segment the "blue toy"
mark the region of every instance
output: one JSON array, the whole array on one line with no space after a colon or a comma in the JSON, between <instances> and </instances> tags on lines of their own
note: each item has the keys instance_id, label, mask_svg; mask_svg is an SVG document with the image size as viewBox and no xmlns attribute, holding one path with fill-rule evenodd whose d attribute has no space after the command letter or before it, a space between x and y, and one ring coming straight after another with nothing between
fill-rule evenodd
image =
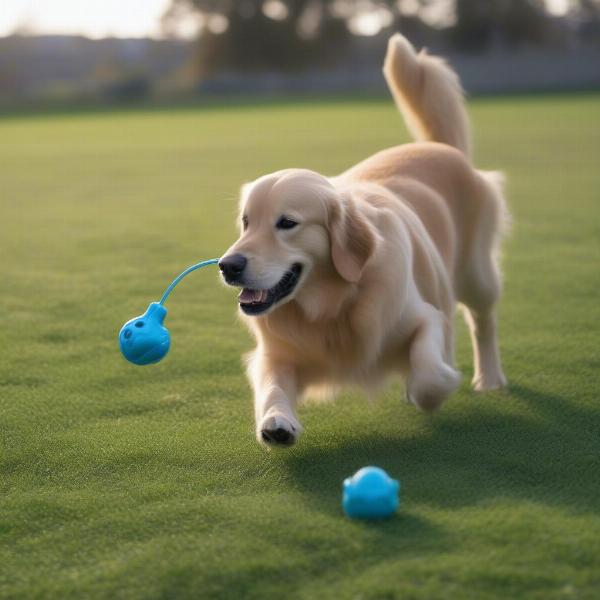
<instances>
[{"instance_id":1,"label":"blue toy","mask_svg":"<svg viewBox=\"0 0 600 600\"><path fill-rule=\"evenodd\" d=\"M345 479L343 485L343 499L342 504L344 512L351 518L364 519L378 519L390 517L395 513L399 505L399 498L400 484L397 480L393 479L381 468L370 466L359 470L350 478Z\"/></svg>"},{"instance_id":2,"label":"blue toy","mask_svg":"<svg viewBox=\"0 0 600 600\"><path fill-rule=\"evenodd\" d=\"M145 313L126 322L121 329L119 335L119 341L122 354L129 361L137 365L146 365L159 362L168 353L170 346L170 334L163 324L167 313L164 303L176 285L191 272L206 266L218 263L218 259L211 259L196 264L186 269L168 286L159 302L152 302Z\"/></svg>"}]
</instances>

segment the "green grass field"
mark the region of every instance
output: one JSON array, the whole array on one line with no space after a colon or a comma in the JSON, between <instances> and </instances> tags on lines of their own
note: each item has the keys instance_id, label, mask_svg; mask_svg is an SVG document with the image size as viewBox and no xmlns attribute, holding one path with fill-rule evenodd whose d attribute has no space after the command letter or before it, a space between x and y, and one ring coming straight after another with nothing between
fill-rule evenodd
<instances>
[{"instance_id":1,"label":"green grass field","mask_svg":"<svg viewBox=\"0 0 600 600\"><path fill-rule=\"evenodd\" d=\"M391 100L291 103L258 106L16 117L0 119L0 345L0 468L0 596L4 598L295 598L510 599L599 598L600 581L600 95L489 99L471 102L479 167L505 169L515 227L505 247L505 295L501 308L501 345L509 390L478 396L467 385L473 370L465 327L459 323L458 362L466 381L440 414L427 417L403 402L402 388L395 384L372 406L359 393L344 395L334 404L304 406L299 414L307 430L296 448L267 452L255 442L251 398L239 357L252 342L236 319L235 293L218 284L216 268L191 275L169 299L172 350L165 362L145 369L127 364L119 354L116 335L123 321L143 311L185 265L220 254L233 241L238 188L246 180L281 167L302 166L333 174L374 151L408 140ZM368 463L380 465L402 480L403 501L399 515L386 523L347 521L340 509L342 479Z\"/></svg>"}]
</instances>

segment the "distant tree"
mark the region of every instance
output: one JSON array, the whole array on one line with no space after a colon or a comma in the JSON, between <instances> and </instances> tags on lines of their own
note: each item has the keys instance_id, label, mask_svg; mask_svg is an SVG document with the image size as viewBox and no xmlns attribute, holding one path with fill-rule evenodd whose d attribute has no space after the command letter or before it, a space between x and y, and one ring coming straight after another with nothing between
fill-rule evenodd
<instances>
[{"instance_id":1,"label":"distant tree","mask_svg":"<svg viewBox=\"0 0 600 600\"><path fill-rule=\"evenodd\" d=\"M174 0L164 19L166 27L176 27L179 19L190 18L190 12L200 14L203 22L199 36L198 63L202 76L222 68L287 70L332 61L351 36L343 20L325 8L332 0L298 0L285 2L281 0L243 0L234 2L229 0Z\"/></svg>"},{"instance_id":2,"label":"distant tree","mask_svg":"<svg viewBox=\"0 0 600 600\"><path fill-rule=\"evenodd\" d=\"M542 42L549 34L551 25L544 0L456 0L456 24L453 29L453 37L458 47L467 50L482 50L499 40L507 45L513 46L528 42Z\"/></svg>"},{"instance_id":3,"label":"distant tree","mask_svg":"<svg viewBox=\"0 0 600 600\"><path fill-rule=\"evenodd\" d=\"M583 16L584 20L591 20L596 21L600 19L600 0L570 0L571 10L575 10L581 12Z\"/></svg>"},{"instance_id":4,"label":"distant tree","mask_svg":"<svg viewBox=\"0 0 600 600\"><path fill-rule=\"evenodd\" d=\"M465 51L482 51L494 45L516 46L526 44L542 44L555 41L564 31L548 13L546 0L235 0L171 0L171 7L163 19L167 29L195 16L202 22L198 39L197 65L200 77L224 68L250 70L257 69L286 70L333 63L339 57L347 56L347 47L352 41L357 14L364 16L371 11L386 16L387 25L404 32L417 42L430 44L432 40L447 41ZM585 16L586 22L600 17L600 0L571 0L570 12Z\"/></svg>"},{"instance_id":5,"label":"distant tree","mask_svg":"<svg viewBox=\"0 0 600 600\"><path fill-rule=\"evenodd\" d=\"M572 0L572 4L575 4L574 11L579 14L580 28L579 34L582 39L592 41L596 43L600 43L600 0Z\"/></svg>"}]
</instances>

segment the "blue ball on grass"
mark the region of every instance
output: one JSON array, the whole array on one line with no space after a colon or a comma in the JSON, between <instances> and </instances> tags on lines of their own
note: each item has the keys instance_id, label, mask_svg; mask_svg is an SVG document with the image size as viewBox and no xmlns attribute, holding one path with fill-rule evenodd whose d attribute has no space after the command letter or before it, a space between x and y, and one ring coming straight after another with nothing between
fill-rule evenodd
<instances>
[{"instance_id":1,"label":"blue ball on grass","mask_svg":"<svg viewBox=\"0 0 600 600\"><path fill-rule=\"evenodd\" d=\"M358 519L381 519L390 517L397 511L400 501L399 497L400 487L400 482L392 478L381 468L373 466L368 466L359 470L351 477L344 480L342 506L344 511L348 517Z\"/></svg>"}]
</instances>

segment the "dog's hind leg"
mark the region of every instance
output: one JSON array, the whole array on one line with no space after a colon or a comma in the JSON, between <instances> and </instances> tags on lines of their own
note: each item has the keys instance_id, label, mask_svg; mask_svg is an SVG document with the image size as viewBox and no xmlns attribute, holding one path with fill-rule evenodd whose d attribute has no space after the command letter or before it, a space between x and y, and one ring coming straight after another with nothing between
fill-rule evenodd
<instances>
[{"instance_id":1,"label":"dog's hind leg","mask_svg":"<svg viewBox=\"0 0 600 600\"><path fill-rule=\"evenodd\" d=\"M494 179L494 174L484 174L487 200L483 205L483 209L477 233L474 237L473 244L465 265L464 274L458 295L458 300L464 304L464 317L469 328L473 347L474 369L473 386L476 391L485 391L505 387L507 381L502 369L498 344L496 313L495 308L501 294L502 283L498 263L497 248L505 216L504 201L501 195L499 182Z\"/></svg>"},{"instance_id":2,"label":"dog's hind leg","mask_svg":"<svg viewBox=\"0 0 600 600\"><path fill-rule=\"evenodd\" d=\"M464 314L470 333L473 346L474 368L473 386L476 391L486 391L506 387L507 381L502 369L498 345L495 309L489 306L481 310L477 310L470 307L465 307Z\"/></svg>"},{"instance_id":3,"label":"dog's hind leg","mask_svg":"<svg viewBox=\"0 0 600 600\"><path fill-rule=\"evenodd\" d=\"M409 357L410 369L406 385L406 391L409 401L423 410L431 411L439 408L444 401L460 384L461 374L445 361L448 357L446 336L448 336L446 318L443 313L430 305L426 305L425 314L417 330L411 343Z\"/></svg>"},{"instance_id":4,"label":"dog's hind leg","mask_svg":"<svg viewBox=\"0 0 600 600\"><path fill-rule=\"evenodd\" d=\"M468 278L465 283L461 299L464 304L463 311L464 317L469 329L473 348L474 368L473 386L476 391L485 391L504 387L507 382L502 369L498 344L496 316L495 306L500 296L501 288L500 276L494 260L489 250L481 249L481 253L474 260Z\"/></svg>"}]
</instances>

